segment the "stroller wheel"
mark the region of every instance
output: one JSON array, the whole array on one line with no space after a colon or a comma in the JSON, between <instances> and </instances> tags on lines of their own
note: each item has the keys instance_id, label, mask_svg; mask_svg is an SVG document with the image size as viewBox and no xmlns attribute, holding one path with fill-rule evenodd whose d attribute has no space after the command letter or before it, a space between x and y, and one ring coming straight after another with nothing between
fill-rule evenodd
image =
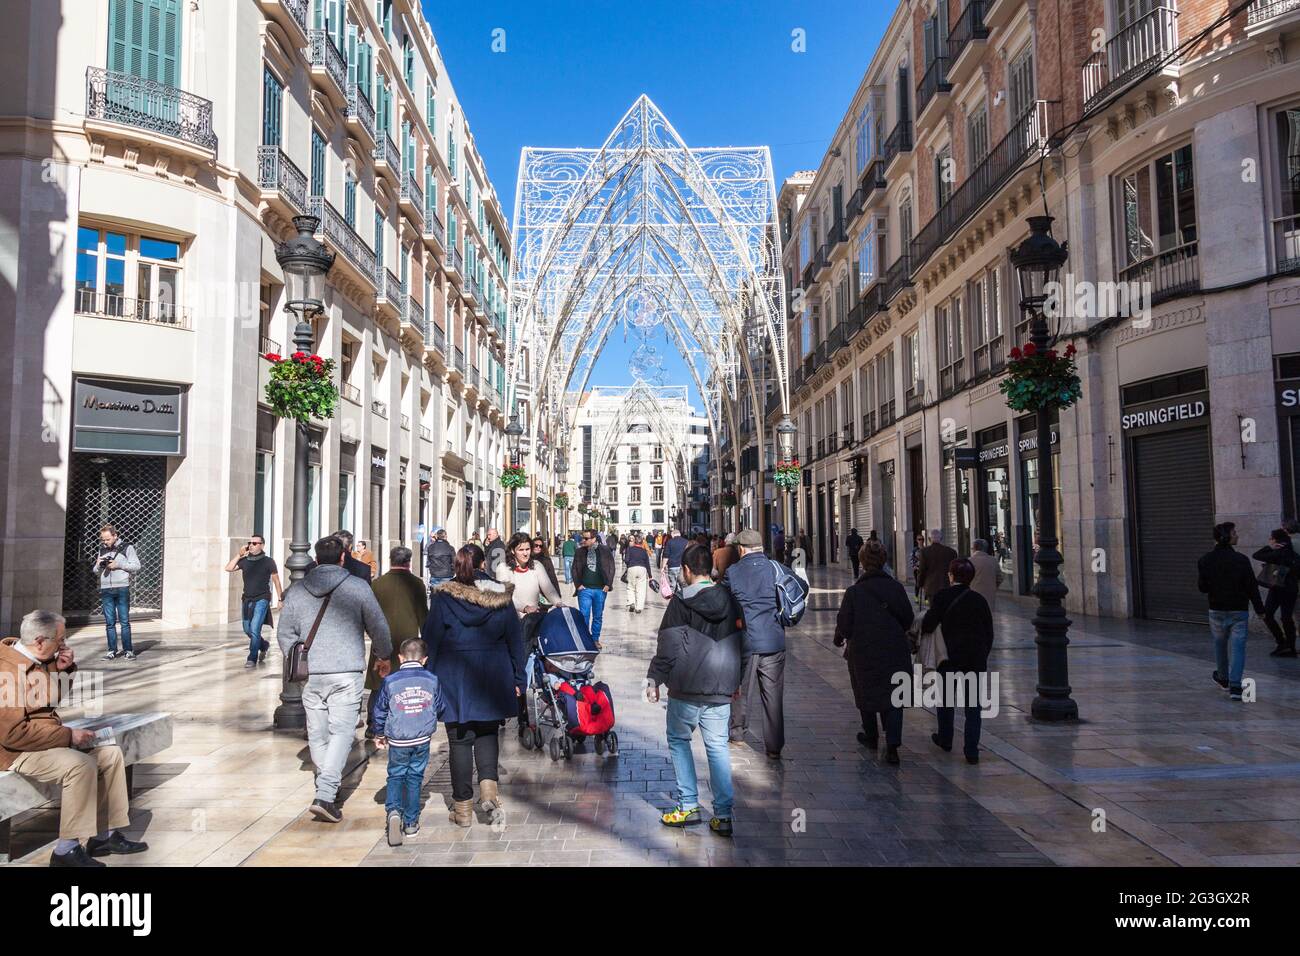
<instances>
[{"instance_id":1,"label":"stroller wheel","mask_svg":"<svg viewBox=\"0 0 1300 956\"><path fill-rule=\"evenodd\" d=\"M530 750L534 749L534 738L533 733L527 724L521 724L519 730L519 740L521 745L526 749Z\"/></svg>"},{"instance_id":2,"label":"stroller wheel","mask_svg":"<svg viewBox=\"0 0 1300 956\"><path fill-rule=\"evenodd\" d=\"M537 750L542 750L544 745L543 735L540 728L532 730L533 747Z\"/></svg>"},{"instance_id":3,"label":"stroller wheel","mask_svg":"<svg viewBox=\"0 0 1300 956\"><path fill-rule=\"evenodd\" d=\"M615 757L618 753L618 737L616 732L610 731L605 737L605 745L610 755Z\"/></svg>"},{"instance_id":4,"label":"stroller wheel","mask_svg":"<svg viewBox=\"0 0 1300 956\"><path fill-rule=\"evenodd\" d=\"M562 741L561 748L563 756L567 760L571 759L573 755L574 749L573 741L566 735Z\"/></svg>"},{"instance_id":5,"label":"stroller wheel","mask_svg":"<svg viewBox=\"0 0 1300 956\"><path fill-rule=\"evenodd\" d=\"M561 753L560 743L558 739L552 738L549 745L550 756L553 761L557 761L560 759Z\"/></svg>"},{"instance_id":6,"label":"stroller wheel","mask_svg":"<svg viewBox=\"0 0 1300 956\"><path fill-rule=\"evenodd\" d=\"M605 751L605 739L604 735L599 735L594 738L594 747L597 755L602 755Z\"/></svg>"}]
</instances>

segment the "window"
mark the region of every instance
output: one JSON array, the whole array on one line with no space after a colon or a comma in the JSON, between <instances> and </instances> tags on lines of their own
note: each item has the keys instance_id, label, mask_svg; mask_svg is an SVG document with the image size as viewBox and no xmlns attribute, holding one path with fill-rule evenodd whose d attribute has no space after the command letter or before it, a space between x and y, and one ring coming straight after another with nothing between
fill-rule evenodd
<instances>
[{"instance_id":1,"label":"window","mask_svg":"<svg viewBox=\"0 0 1300 956\"><path fill-rule=\"evenodd\" d=\"M1289 272L1300 268L1300 106L1278 111L1275 115L1276 156L1279 193L1277 210L1279 214L1273 222L1277 272Z\"/></svg>"},{"instance_id":2,"label":"window","mask_svg":"<svg viewBox=\"0 0 1300 956\"><path fill-rule=\"evenodd\" d=\"M347 169L345 173L344 192L344 206L343 213L346 224L351 228L355 230L356 220L356 189L357 183L351 171Z\"/></svg>"},{"instance_id":3,"label":"window","mask_svg":"<svg viewBox=\"0 0 1300 956\"><path fill-rule=\"evenodd\" d=\"M414 51L409 36L403 38L403 63L404 75L407 85L410 90L414 91L415 87L414 58Z\"/></svg>"},{"instance_id":4,"label":"window","mask_svg":"<svg viewBox=\"0 0 1300 956\"><path fill-rule=\"evenodd\" d=\"M936 210L943 208L947 203L951 195L955 176L951 154L951 145L946 145L935 155L935 182Z\"/></svg>"},{"instance_id":5,"label":"window","mask_svg":"<svg viewBox=\"0 0 1300 956\"><path fill-rule=\"evenodd\" d=\"M879 426L883 428L893 422L895 415L895 384L893 350L892 346L882 352L876 362L877 399L879 408Z\"/></svg>"},{"instance_id":6,"label":"window","mask_svg":"<svg viewBox=\"0 0 1300 956\"><path fill-rule=\"evenodd\" d=\"M75 309L80 313L133 318L137 320L167 324L177 324L180 296L180 244L174 241L140 235L132 235L80 225L78 235Z\"/></svg>"},{"instance_id":7,"label":"window","mask_svg":"<svg viewBox=\"0 0 1300 956\"><path fill-rule=\"evenodd\" d=\"M641 504L641 489L639 485L633 485L629 487L629 504Z\"/></svg>"},{"instance_id":8,"label":"window","mask_svg":"<svg viewBox=\"0 0 1300 956\"><path fill-rule=\"evenodd\" d=\"M995 265L987 271L980 274L968 284L967 296L971 335L973 376L1000 369L1004 363L1005 349L1001 311L1001 298L999 285L1000 269Z\"/></svg>"},{"instance_id":9,"label":"window","mask_svg":"<svg viewBox=\"0 0 1300 956\"><path fill-rule=\"evenodd\" d=\"M381 276L385 266L384 257L384 218L382 212L376 210L374 216L374 250L376 255L377 269L378 275Z\"/></svg>"},{"instance_id":10,"label":"window","mask_svg":"<svg viewBox=\"0 0 1300 956\"><path fill-rule=\"evenodd\" d=\"M1017 123L1032 107L1035 100L1035 90L1032 51L1032 46L1028 46L1013 59L1008 70L1008 81L1010 116L1011 125Z\"/></svg>"},{"instance_id":11,"label":"window","mask_svg":"<svg viewBox=\"0 0 1300 956\"><path fill-rule=\"evenodd\" d=\"M857 258L855 278L859 295L867 290L876 279L875 245L873 239L873 230L869 228L863 230L860 236Z\"/></svg>"},{"instance_id":12,"label":"window","mask_svg":"<svg viewBox=\"0 0 1300 956\"><path fill-rule=\"evenodd\" d=\"M936 309L936 323L939 351L939 371L941 394L952 394L964 381L963 372L964 352L962 302L961 296L957 296Z\"/></svg>"},{"instance_id":13,"label":"window","mask_svg":"<svg viewBox=\"0 0 1300 956\"><path fill-rule=\"evenodd\" d=\"M108 70L154 81L169 87L177 87L181 37L180 18L180 0L109 0ZM146 106L150 111L158 107Z\"/></svg>"},{"instance_id":14,"label":"window","mask_svg":"<svg viewBox=\"0 0 1300 956\"><path fill-rule=\"evenodd\" d=\"M978 167L988 154L989 150L989 130L987 109L984 103L980 104L969 116L967 122L968 169L972 171Z\"/></svg>"},{"instance_id":15,"label":"window","mask_svg":"<svg viewBox=\"0 0 1300 956\"><path fill-rule=\"evenodd\" d=\"M1197 232L1192 148L1190 144L1160 156L1121 178L1118 185L1123 247L1120 251L1123 281L1151 281L1154 295L1190 280L1195 266Z\"/></svg>"},{"instance_id":16,"label":"window","mask_svg":"<svg viewBox=\"0 0 1300 956\"><path fill-rule=\"evenodd\" d=\"M426 122L429 128L430 132L436 134L436 89L431 76L427 85L426 96Z\"/></svg>"},{"instance_id":17,"label":"window","mask_svg":"<svg viewBox=\"0 0 1300 956\"><path fill-rule=\"evenodd\" d=\"M310 187L312 196L325 196L325 167L326 157L325 140L314 126L312 132L311 167L311 174Z\"/></svg>"},{"instance_id":18,"label":"window","mask_svg":"<svg viewBox=\"0 0 1300 956\"><path fill-rule=\"evenodd\" d=\"M811 217L805 216L801 226L799 256L799 263L800 269L804 268L812 259L813 252L812 245L812 232Z\"/></svg>"},{"instance_id":19,"label":"window","mask_svg":"<svg viewBox=\"0 0 1300 956\"><path fill-rule=\"evenodd\" d=\"M857 119L856 136L856 154L855 173L860 176L867 163L869 157L873 154L872 137L873 127L871 121L871 115L870 104L866 104L862 108Z\"/></svg>"},{"instance_id":20,"label":"window","mask_svg":"<svg viewBox=\"0 0 1300 956\"><path fill-rule=\"evenodd\" d=\"M660 485L652 486L651 503L654 504L662 504L664 501L664 488Z\"/></svg>"},{"instance_id":21,"label":"window","mask_svg":"<svg viewBox=\"0 0 1300 956\"><path fill-rule=\"evenodd\" d=\"M281 146L282 101L283 86L269 68L264 68L262 146Z\"/></svg>"},{"instance_id":22,"label":"window","mask_svg":"<svg viewBox=\"0 0 1300 956\"><path fill-rule=\"evenodd\" d=\"M607 491L606 497L608 501L613 504L617 504L619 499L619 490L616 485L612 485Z\"/></svg>"},{"instance_id":23,"label":"window","mask_svg":"<svg viewBox=\"0 0 1300 956\"><path fill-rule=\"evenodd\" d=\"M903 336L903 359L904 381L906 389L906 405L908 414L920 407L923 401L923 386L920 353L919 328Z\"/></svg>"}]
</instances>

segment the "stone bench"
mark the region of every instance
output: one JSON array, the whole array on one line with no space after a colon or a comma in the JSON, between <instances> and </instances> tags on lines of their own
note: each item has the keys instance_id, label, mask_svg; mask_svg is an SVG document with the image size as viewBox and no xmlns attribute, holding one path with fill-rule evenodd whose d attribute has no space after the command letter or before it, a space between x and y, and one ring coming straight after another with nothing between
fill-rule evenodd
<instances>
[{"instance_id":1,"label":"stone bench","mask_svg":"<svg viewBox=\"0 0 1300 956\"><path fill-rule=\"evenodd\" d=\"M66 726L78 729L95 730L111 726L118 745L123 752L129 796L133 786L133 765L166 749L172 745L173 722L170 714L157 712L134 714L111 714L98 717L66 721ZM0 771L0 864L9 862L11 820L21 813L58 803L61 789L60 785L40 783L13 771Z\"/></svg>"}]
</instances>

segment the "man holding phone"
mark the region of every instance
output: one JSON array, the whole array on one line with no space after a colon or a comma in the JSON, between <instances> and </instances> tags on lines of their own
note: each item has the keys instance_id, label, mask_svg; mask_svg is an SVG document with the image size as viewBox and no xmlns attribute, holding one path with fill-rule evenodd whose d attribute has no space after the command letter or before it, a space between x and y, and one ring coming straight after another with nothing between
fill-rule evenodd
<instances>
[{"instance_id":1,"label":"man holding phone","mask_svg":"<svg viewBox=\"0 0 1300 956\"><path fill-rule=\"evenodd\" d=\"M241 617L245 633L249 639L249 655L244 667L251 668L264 661L270 645L261 635L263 626L271 622L271 585L274 585L278 606L283 604L283 590L275 561L266 554L264 537L254 533L225 568L226 572L243 571L243 580Z\"/></svg>"},{"instance_id":2,"label":"man holding phone","mask_svg":"<svg viewBox=\"0 0 1300 956\"><path fill-rule=\"evenodd\" d=\"M129 595L131 575L139 571L141 564L133 546L123 540L114 525L106 524L100 529L100 547L92 567L98 577L102 609L105 621L108 650L103 659L112 660L118 657L118 625L121 629L123 654L128 661L134 660L129 614L130 604Z\"/></svg>"}]
</instances>

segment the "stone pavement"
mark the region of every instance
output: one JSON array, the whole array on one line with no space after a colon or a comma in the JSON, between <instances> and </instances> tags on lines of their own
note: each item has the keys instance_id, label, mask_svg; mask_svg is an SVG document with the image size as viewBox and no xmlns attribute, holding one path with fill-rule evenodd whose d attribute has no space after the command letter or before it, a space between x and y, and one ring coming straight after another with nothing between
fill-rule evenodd
<instances>
[{"instance_id":1,"label":"stone pavement","mask_svg":"<svg viewBox=\"0 0 1300 956\"><path fill-rule=\"evenodd\" d=\"M151 842L149 853L113 860L114 865L844 865L1162 865L1300 863L1300 662L1267 658L1270 642L1261 628L1252 635L1248 674L1257 680L1258 702L1234 704L1212 684L1208 636L1203 629L1127 621L1077 618L1071 631L1070 674L1082 721L1066 728L1029 720L1036 668L1030 605L1002 599L993 662L1001 682L1000 714L984 723L982 763L974 767L930 744L933 715L909 710L898 769L856 744L858 724L843 660L830 639L846 571L817 568L809 614L791 634L786 677L787 744L782 762L769 761L752 729L745 746L732 748L736 793L736 837L729 841L700 828L682 832L661 827L657 813L672 802L673 779L664 730L664 704L647 704L639 694L663 601L652 597L646 614L633 616L610 602L598 671L615 693L621 749L617 759L580 751L569 763L521 749L510 726L501 751L504 824L458 829L445 822L449 790L445 737L431 758L422 831L400 848L388 848L382 834L385 757L357 737L345 783L344 823L330 827L303 814L313 791L305 741L271 733L269 721L279 693L279 656L254 672L243 669L245 642L237 627L180 631L138 626L137 662L99 662L103 632L86 628L71 638L83 667L104 668L107 711L167 710L176 716L174 747L137 768L132 833ZM58 815L46 809L19 817L14 826L15 866L47 863ZM696 741L703 804L708 805L707 765Z\"/></svg>"}]
</instances>

